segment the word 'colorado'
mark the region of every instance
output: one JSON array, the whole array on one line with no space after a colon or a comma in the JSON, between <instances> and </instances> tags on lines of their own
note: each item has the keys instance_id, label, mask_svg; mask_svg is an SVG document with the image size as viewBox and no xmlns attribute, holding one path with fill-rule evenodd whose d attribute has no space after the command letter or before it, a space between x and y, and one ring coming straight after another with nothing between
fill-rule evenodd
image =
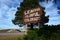
<instances>
[{"instance_id":1,"label":"word 'colorado'","mask_svg":"<svg viewBox=\"0 0 60 40\"><path fill-rule=\"evenodd\" d=\"M25 10L24 12L24 16L25 15L35 12L40 11L40 8L36 8L36 9L29 10Z\"/></svg>"}]
</instances>

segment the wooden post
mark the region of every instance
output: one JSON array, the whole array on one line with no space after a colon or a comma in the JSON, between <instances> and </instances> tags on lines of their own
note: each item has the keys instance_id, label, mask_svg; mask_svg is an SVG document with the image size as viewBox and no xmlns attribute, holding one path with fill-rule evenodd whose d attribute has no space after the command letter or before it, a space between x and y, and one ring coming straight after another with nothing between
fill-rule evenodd
<instances>
[{"instance_id":1,"label":"wooden post","mask_svg":"<svg viewBox=\"0 0 60 40\"><path fill-rule=\"evenodd\" d=\"M26 29L25 34L27 35L28 30L27 23L26 25Z\"/></svg>"}]
</instances>

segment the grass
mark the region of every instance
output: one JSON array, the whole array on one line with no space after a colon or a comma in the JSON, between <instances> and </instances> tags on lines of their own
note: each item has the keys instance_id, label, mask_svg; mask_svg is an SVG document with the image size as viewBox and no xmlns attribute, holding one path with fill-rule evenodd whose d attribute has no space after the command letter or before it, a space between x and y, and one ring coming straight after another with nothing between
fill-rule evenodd
<instances>
[{"instance_id":1,"label":"grass","mask_svg":"<svg viewBox=\"0 0 60 40\"><path fill-rule=\"evenodd\" d=\"M12 36L4 37L0 37L0 40L21 40L23 37L23 35L19 36L21 35L15 35L17 36Z\"/></svg>"},{"instance_id":2,"label":"grass","mask_svg":"<svg viewBox=\"0 0 60 40\"><path fill-rule=\"evenodd\" d=\"M9 29L5 30L0 30L0 33L6 33Z\"/></svg>"},{"instance_id":3,"label":"grass","mask_svg":"<svg viewBox=\"0 0 60 40\"><path fill-rule=\"evenodd\" d=\"M23 38L24 34L19 35L21 34L12 34L14 35L4 36L0 36L0 40L21 40ZM8 33L7 34L9 33L7 31L11 30L9 29L5 30L0 30L0 33L6 33L4 34Z\"/></svg>"}]
</instances>

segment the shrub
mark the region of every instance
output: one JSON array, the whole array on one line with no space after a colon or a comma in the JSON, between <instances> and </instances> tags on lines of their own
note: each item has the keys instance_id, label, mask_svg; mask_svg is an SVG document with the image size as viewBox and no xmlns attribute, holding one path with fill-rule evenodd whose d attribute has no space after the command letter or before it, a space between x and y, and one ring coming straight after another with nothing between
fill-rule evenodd
<instances>
[{"instance_id":1,"label":"shrub","mask_svg":"<svg viewBox=\"0 0 60 40\"><path fill-rule=\"evenodd\" d=\"M37 31L33 30L29 30L27 35L25 35L24 40L37 40L38 38Z\"/></svg>"}]
</instances>

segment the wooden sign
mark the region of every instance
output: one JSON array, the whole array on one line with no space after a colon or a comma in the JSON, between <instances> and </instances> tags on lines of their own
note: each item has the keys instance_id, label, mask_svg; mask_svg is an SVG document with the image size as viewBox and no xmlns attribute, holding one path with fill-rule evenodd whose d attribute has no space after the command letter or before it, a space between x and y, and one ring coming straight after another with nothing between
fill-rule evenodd
<instances>
[{"instance_id":1,"label":"wooden sign","mask_svg":"<svg viewBox=\"0 0 60 40\"><path fill-rule=\"evenodd\" d=\"M24 12L24 23L26 24L30 23L34 23L38 22L39 19L41 14L41 9L39 8L34 8L36 9L26 10Z\"/></svg>"}]
</instances>

